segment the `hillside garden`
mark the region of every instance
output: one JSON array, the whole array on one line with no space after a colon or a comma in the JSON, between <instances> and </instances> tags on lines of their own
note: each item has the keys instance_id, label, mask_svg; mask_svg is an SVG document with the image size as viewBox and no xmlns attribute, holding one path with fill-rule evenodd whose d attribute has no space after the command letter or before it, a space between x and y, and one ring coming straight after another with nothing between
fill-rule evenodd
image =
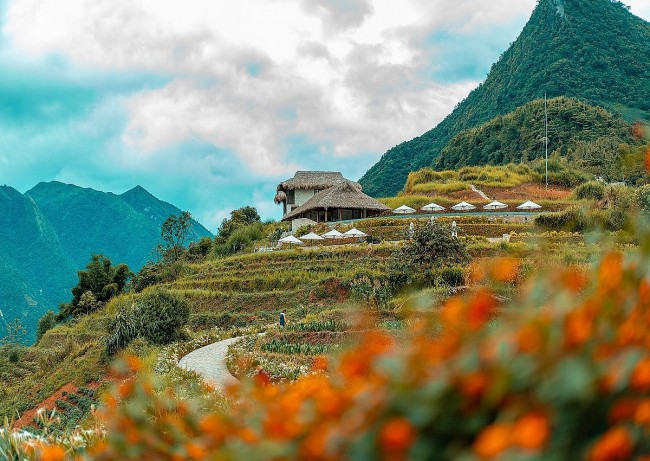
<instances>
[{"instance_id":1,"label":"hillside garden","mask_svg":"<svg viewBox=\"0 0 650 461\"><path fill-rule=\"evenodd\" d=\"M195 458L202 453L229 453L231 457L330 459L345 457L374 459L378 449L416 459L440 452L441 459L488 458L525 449L533 453L570 453L575 460L616 438L623 453L645 453L643 418L618 416L614 423L594 415L618 411L624 400L636 411L645 402L630 381L620 381L616 391L598 388L581 403L585 417L600 421L567 447L555 433L574 430L570 419L576 387L592 386L606 371L590 353L617 328L631 328L611 308L611 296L625 296L624 306L637 318L645 307L647 228L634 217L647 210L647 186L635 189L584 181L561 200L571 203L564 211L544 213L534 220L522 221L495 216L420 217L368 219L353 224L383 243L348 243L252 254L254 247L278 237L282 223L262 223L248 210L232 214L236 224L223 223L224 235L193 243L179 253L148 265L104 299L98 297L116 276L119 281L128 269L92 258L86 271L106 268L106 283L92 284L81 274L79 288L63 316L50 315L34 347L4 346L0 359L0 415L9 419L0 436L0 453L15 453L14 459L78 454L87 459L142 457L156 438L155 459ZM228 351L227 366L243 383L237 398L209 389L197 374L178 368L177 360L195 349L231 337L244 337ZM616 363L617 354L627 354L629 367L644 363L636 348L648 323L639 320L610 355L597 356L605 364ZM476 350L490 351L495 341L518 336L517 330L527 331L525 349L503 349L512 355L476 357ZM486 186L503 172L490 166L486 175L476 169L457 173L457 178ZM282 409L293 426L273 420L278 393L292 397L293 406ZM353 416L365 422L349 429L359 443L336 435ZM292 420L314 401L322 426L310 418ZM426 172L413 176L412 187L437 181L439 177ZM521 167L509 177L524 184L535 171ZM545 338L568 337L565 349L548 349ZM120 427L132 423L138 437L125 444ZM518 433L528 424L540 434L522 443ZM520 353L539 365L522 376ZM271 382L268 387L254 387L260 366ZM277 326L278 312L284 308L289 323L282 329ZM366 395L376 395L376 409L368 413ZM459 238L450 238L450 220L458 222ZM598 309L608 312L597 327L593 319ZM473 415L466 424L455 418L467 410ZM326 434L328 442L312 440L313 431ZM439 408L440 413L418 414L417 408ZM560 382L564 391L553 393L550 382ZM538 318L542 304L554 315ZM596 292L600 305L584 304ZM92 304L83 299L86 291L95 292ZM233 402L257 402L254 410ZM401 432L400 440L392 441L386 433ZM574 321L569 305L582 312ZM508 241L488 241L507 233ZM440 385L440 394L423 391ZM501 410L501 402L519 402ZM162 415L174 413L181 415L172 420ZM433 421L445 421L446 430Z\"/></svg>"}]
</instances>

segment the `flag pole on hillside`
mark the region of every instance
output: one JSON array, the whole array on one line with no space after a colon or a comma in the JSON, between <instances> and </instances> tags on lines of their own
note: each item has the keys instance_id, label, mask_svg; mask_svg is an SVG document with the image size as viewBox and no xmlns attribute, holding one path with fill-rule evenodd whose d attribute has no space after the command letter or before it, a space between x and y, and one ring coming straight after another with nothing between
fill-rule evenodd
<instances>
[{"instance_id":1,"label":"flag pole on hillside","mask_svg":"<svg viewBox=\"0 0 650 461\"><path fill-rule=\"evenodd\" d=\"M548 123L547 100L547 95L545 92L545 186L548 190Z\"/></svg>"}]
</instances>

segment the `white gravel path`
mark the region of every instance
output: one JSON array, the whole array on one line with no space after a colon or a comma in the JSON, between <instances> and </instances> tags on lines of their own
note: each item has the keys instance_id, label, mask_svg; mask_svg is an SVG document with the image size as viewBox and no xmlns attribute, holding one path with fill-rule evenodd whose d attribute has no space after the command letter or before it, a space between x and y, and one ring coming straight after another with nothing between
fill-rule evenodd
<instances>
[{"instance_id":1,"label":"white gravel path","mask_svg":"<svg viewBox=\"0 0 650 461\"><path fill-rule=\"evenodd\" d=\"M223 390L228 384L237 383L238 381L235 377L231 375L226 366L226 356L229 346L244 337L236 337L217 342L203 347L192 352L180 359L179 363L179 367L198 373L207 382L219 390Z\"/></svg>"}]
</instances>

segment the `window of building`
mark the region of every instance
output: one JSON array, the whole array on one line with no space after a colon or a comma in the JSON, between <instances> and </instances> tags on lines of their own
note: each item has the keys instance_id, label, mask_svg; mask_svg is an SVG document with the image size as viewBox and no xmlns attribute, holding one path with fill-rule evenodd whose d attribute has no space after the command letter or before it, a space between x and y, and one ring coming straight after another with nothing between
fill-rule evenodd
<instances>
[{"instance_id":1,"label":"window of building","mask_svg":"<svg viewBox=\"0 0 650 461\"><path fill-rule=\"evenodd\" d=\"M295 190L287 190L286 192L286 196L287 204L295 204Z\"/></svg>"}]
</instances>

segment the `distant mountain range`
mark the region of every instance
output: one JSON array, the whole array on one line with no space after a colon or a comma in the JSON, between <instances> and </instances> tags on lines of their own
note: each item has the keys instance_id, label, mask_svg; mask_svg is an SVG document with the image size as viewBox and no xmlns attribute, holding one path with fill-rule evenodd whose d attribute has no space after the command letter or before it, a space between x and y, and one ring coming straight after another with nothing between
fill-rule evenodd
<instances>
[{"instance_id":1,"label":"distant mountain range","mask_svg":"<svg viewBox=\"0 0 650 461\"><path fill-rule=\"evenodd\" d=\"M549 98L563 96L574 98L617 114L630 123L636 121L650 122L650 23L633 15L623 3L613 0L539 0L536 8L519 37L493 66L486 80L456 107L454 111L437 126L421 136L390 149L360 180L365 192L373 196L393 196L402 189L409 172L436 165L437 158L454 137L462 131L480 126L498 116L507 114L547 93ZM443 162L444 166L460 165L449 157ZM475 163L490 163L490 158L476 159ZM543 138L543 123L538 122L539 130Z\"/></svg>"},{"instance_id":2,"label":"distant mountain range","mask_svg":"<svg viewBox=\"0 0 650 461\"><path fill-rule=\"evenodd\" d=\"M139 186L119 195L57 182L39 183L24 195L9 186L0 186L0 309L2 313L0 320L0 338L4 333L6 323L18 317L27 328L30 341L34 336L36 324L41 315L49 309L56 309L59 303L69 301L71 297L70 290L77 282L76 271L83 269L94 252L108 256L115 263L126 263L135 272L153 257L152 251L160 241L160 227L167 217L182 212L179 208L158 199ZM196 240L213 234L194 220L190 240Z\"/></svg>"}]
</instances>

